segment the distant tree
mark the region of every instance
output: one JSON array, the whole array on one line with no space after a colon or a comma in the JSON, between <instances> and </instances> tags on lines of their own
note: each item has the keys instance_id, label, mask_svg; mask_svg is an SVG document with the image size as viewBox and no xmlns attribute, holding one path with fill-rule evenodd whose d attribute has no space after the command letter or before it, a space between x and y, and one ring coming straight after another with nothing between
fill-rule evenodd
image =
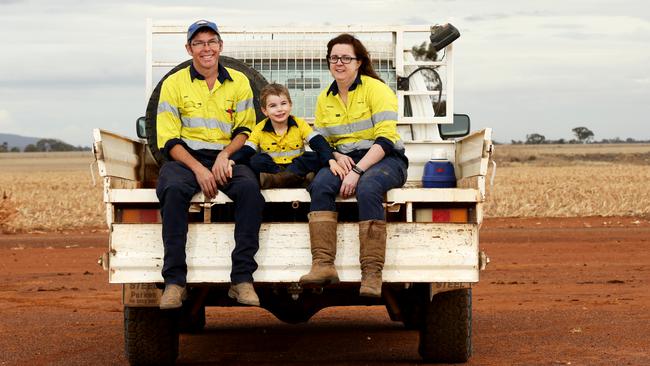
<instances>
[{"instance_id":1,"label":"distant tree","mask_svg":"<svg viewBox=\"0 0 650 366\"><path fill-rule=\"evenodd\" d=\"M560 144L565 144L566 142L564 138L561 138L556 141L555 142L555 143Z\"/></svg>"},{"instance_id":2,"label":"distant tree","mask_svg":"<svg viewBox=\"0 0 650 366\"><path fill-rule=\"evenodd\" d=\"M11 152L20 152L20 148L19 148L15 146L11 148L10 151Z\"/></svg>"},{"instance_id":3,"label":"distant tree","mask_svg":"<svg viewBox=\"0 0 650 366\"><path fill-rule=\"evenodd\" d=\"M626 139L625 142L629 143L633 143L638 142L633 138L630 137Z\"/></svg>"},{"instance_id":4,"label":"distant tree","mask_svg":"<svg viewBox=\"0 0 650 366\"><path fill-rule=\"evenodd\" d=\"M594 137L594 133L589 129L586 127L577 127L572 129L572 131L578 140L582 143L588 143Z\"/></svg>"},{"instance_id":5,"label":"distant tree","mask_svg":"<svg viewBox=\"0 0 650 366\"><path fill-rule=\"evenodd\" d=\"M26 152L35 152L39 151L35 144L28 144L24 149L23 151Z\"/></svg>"},{"instance_id":6,"label":"distant tree","mask_svg":"<svg viewBox=\"0 0 650 366\"><path fill-rule=\"evenodd\" d=\"M47 152L52 151L74 151L76 148L72 145L66 143L62 141L55 139L40 139L36 145L39 151L43 151Z\"/></svg>"},{"instance_id":7,"label":"distant tree","mask_svg":"<svg viewBox=\"0 0 650 366\"><path fill-rule=\"evenodd\" d=\"M0 146L0 152L7 152L9 151L8 144L7 142L3 142Z\"/></svg>"},{"instance_id":8,"label":"distant tree","mask_svg":"<svg viewBox=\"0 0 650 366\"><path fill-rule=\"evenodd\" d=\"M515 145L516 144L520 144L524 143L520 140L511 140L511 144Z\"/></svg>"},{"instance_id":9,"label":"distant tree","mask_svg":"<svg viewBox=\"0 0 650 366\"><path fill-rule=\"evenodd\" d=\"M526 135L526 139L525 144L541 144L545 143L546 139L543 135L536 133L532 133L534 134Z\"/></svg>"}]
</instances>

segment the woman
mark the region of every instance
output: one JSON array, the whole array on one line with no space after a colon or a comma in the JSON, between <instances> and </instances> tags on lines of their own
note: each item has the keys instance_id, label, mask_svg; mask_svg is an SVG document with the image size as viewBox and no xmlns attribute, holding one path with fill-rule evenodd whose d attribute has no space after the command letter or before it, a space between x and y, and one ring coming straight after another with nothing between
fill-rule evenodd
<instances>
[{"instance_id":1,"label":"woman","mask_svg":"<svg viewBox=\"0 0 650 366\"><path fill-rule=\"evenodd\" d=\"M327 42L327 59L330 71L335 80L330 87L318 96L314 126L335 149L334 155L337 162L346 173L341 178L327 169L321 169L308 189L311 196L309 223L312 258L312 266L309 273L301 277L300 283L306 285L337 283L339 279L335 268L337 215L335 200L337 195L348 198L356 195L359 213L360 262L362 273L360 296L380 297L386 242L386 225L383 198L388 190L402 186L406 180L408 161L404 153L404 148L397 130L397 99L395 94L379 77L373 69L367 50L359 40L350 34L342 34Z\"/></svg>"}]
</instances>

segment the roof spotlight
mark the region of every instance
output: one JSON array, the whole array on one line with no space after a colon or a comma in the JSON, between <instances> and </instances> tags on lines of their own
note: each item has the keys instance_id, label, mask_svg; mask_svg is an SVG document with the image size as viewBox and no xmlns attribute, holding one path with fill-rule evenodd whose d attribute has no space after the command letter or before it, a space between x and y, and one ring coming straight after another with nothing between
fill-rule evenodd
<instances>
[{"instance_id":1,"label":"roof spotlight","mask_svg":"<svg viewBox=\"0 0 650 366\"><path fill-rule=\"evenodd\" d=\"M447 23L442 25L436 25L431 27L431 31L430 40L432 45L437 52L444 48L455 40L460 37L460 32L451 23Z\"/></svg>"}]
</instances>

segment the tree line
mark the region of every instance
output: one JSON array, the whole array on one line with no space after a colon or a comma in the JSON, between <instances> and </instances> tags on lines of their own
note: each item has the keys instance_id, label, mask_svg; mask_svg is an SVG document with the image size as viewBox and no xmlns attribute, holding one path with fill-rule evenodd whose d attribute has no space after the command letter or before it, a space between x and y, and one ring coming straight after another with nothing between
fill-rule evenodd
<instances>
[{"instance_id":1,"label":"tree line","mask_svg":"<svg viewBox=\"0 0 650 366\"><path fill-rule=\"evenodd\" d=\"M34 144L30 144L26 145L22 152L47 152L70 151L89 151L90 147L74 146L66 143L60 140L56 139L40 139ZM9 147L7 142L3 142L0 146L0 152L21 152L20 148L16 147Z\"/></svg>"},{"instance_id":2,"label":"tree line","mask_svg":"<svg viewBox=\"0 0 650 366\"><path fill-rule=\"evenodd\" d=\"M576 127L571 130L576 138L567 140L562 138L557 140L547 139L545 136L538 133L534 133L526 135L526 139L524 141L520 140L511 140L511 144L575 144L598 143L606 144L607 143L645 143L650 142L650 140L638 140L631 138L622 139L618 137L610 139L602 139L599 141L594 140L595 134L589 128L581 126L582 127Z\"/></svg>"}]
</instances>

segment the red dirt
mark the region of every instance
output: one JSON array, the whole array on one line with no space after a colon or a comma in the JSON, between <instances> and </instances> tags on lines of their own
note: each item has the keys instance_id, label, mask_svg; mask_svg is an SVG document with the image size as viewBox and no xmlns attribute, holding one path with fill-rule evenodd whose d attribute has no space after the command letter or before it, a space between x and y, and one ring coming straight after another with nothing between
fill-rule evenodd
<instances>
[{"instance_id":1,"label":"red dirt","mask_svg":"<svg viewBox=\"0 0 650 366\"><path fill-rule=\"evenodd\" d=\"M489 219L481 230L481 245L492 261L474 290L474 354L468 365L633 365L650 364L650 246L650 223L646 218ZM0 235L0 365L103 365L126 364L123 352L123 325L119 286L107 284L107 276L95 262L106 247L107 235L104 231L71 234ZM196 335L182 335L179 364L284 365L320 364L353 365L379 364L408 365L418 363L417 332L405 330L401 324L390 321L383 306L324 309L307 324L290 325L280 322L264 310L244 308L208 308L206 332Z\"/></svg>"}]
</instances>

